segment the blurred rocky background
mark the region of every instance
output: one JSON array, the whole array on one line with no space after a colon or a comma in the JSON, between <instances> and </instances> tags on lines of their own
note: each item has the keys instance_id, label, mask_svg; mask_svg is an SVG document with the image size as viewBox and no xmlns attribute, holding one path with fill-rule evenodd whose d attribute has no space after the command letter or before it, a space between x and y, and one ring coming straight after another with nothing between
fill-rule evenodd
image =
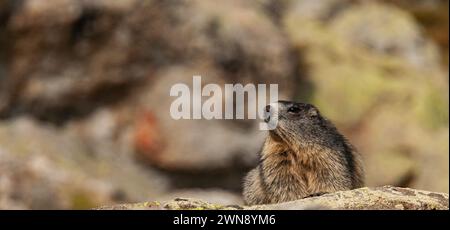
<instances>
[{"instance_id":1,"label":"blurred rocky background","mask_svg":"<svg viewBox=\"0 0 450 230\"><path fill-rule=\"evenodd\" d=\"M179 196L197 198L220 204L241 204L241 179L257 163L256 155L266 134L258 129L258 121L246 120L171 120L168 109L174 98L169 96L169 88L176 83L192 84L192 75L201 75L204 83L279 83L280 98L313 103L344 132L364 156L368 186L390 185L442 192L449 191L448 0L396 0L388 1L340 0L174 1L128 0L0 0L0 209L81 209L126 202L169 199Z\"/></svg>"}]
</instances>

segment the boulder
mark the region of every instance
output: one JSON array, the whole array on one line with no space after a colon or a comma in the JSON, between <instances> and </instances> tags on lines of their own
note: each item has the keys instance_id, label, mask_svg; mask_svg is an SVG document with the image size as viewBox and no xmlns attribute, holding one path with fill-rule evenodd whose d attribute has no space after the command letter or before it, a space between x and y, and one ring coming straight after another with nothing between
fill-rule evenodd
<instances>
[{"instance_id":1,"label":"boulder","mask_svg":"<svg viewBox=\"0 0 450 230\"><path fill-rule=\"evenodd\" d=\"M435 163L448 161L448 144L444 142L448 128L448 80L446 71L440 63L440 55L435 43L424 34L414 18L405 11L392 5L374 2L329 1L296 1L287 9L283 19L284 27L293 46L297 49L304 79L304 84L299 85L299 91L303 91L302 100L308 101L319 107L324 115L334 122L363 155L366 168L368 186L379 186L387 184L448 192L448 173L442 173L442 179L428 183L422 180L434 170L448 172L448 163ZM308 13L301 14L308 9Z\"/></svg>"},{"instance_id":2,"label":"boulder","mask_svg":"<svg viewBox=\"0 0 450 230\"><path fill-rule=\"evenodd\" d=\"M257 5L235 0L220 3L220 7L208 1L163 2L150 0L144 1L122 1L116 4L101 0L89 1L76 1L58 0L46 1L26 0L19 3L8 1L11 6L6 12L1 30L7 39L3 42L8 60L0 59L0 68L5 67L5 76L0 78L0 117L8 118L24 114L55 124L81 128L85 140L96 143L96 147L115 140L112 133L125 139L116 145L117 150L132 149L140 159L155 166L169 171L192 170L229 170L253 165L263 136L257 133L257 122L250 120L232 122L214 121L174 121L169 114L170 103L175 99L169 96L170 87L177 83L190 83L193 75L202 75L205 83L212 82L222 86L226 83L278 83L282 98L292 98L295 85L291 82L296 78L294 65L288 41L281 31ZM90 132L104 123L96 124L100 112L104 114L108 113L110 135L92 137L97 131Z\"/></svg>"},{"instance_id":3,"label":"boulder","mask_svg":"<svg viewBox=\"0 0 450 230\"><path fill-rule=\"evenodd\" d=\"M141 167L128 157L112 154L110 148L108 153L96 152L89 148L75 135L70 131L57 129L49 125L40 124L29 118L22 117L6 123L0 121L0 209L83 209L95 207L101 204L108 203L112 204L121 201L136 201L164 194L167 188L167 183L162 176L153 171Z\"/></svg>"},{"instance_id":4,"label":"boulder","mask_svg":"<svg viewBox=\"0 0 450 230\"><path fill-rule=\"evenodd\" d=\"M170 210L294 210L317 209L354 210L449 210L449 197L447 193L438 193L413 189L388 186L370 188L367 187L348 191L342 191L304 199L289 202L274 204L250 206L226 205L215 204L196 199L180 198L165 202L149 202L130 204L126 204L100 207L98 210L126 210L147 209Z\"/></svg>"},{"instance_id":5,"label":"boulder","mask_svg":"<svg viewBox=\"0 0 450 230\"><path fill-rule=\"evenodd\" d=\"M263 13L259 8L241 1L226 1L217 8L215 3L200 1L162 2L150 0L142 1L129 0L116 3L101 0L84 1L53 0L44 2L37 0L26 0L21 2L3 1L9 7L4 10L0 30L5 38L0 41L0 47L3 47L7 60L0 59L0 65L5 76L0 78L0 117L9 117L19 113L26 113L51 122L62 122L91 113L97 107L113 104L124 99L133 92L136 86L147 84L153 78L155 70L182 63L210 63L213 71L222 71L221 76L229 82L278 83L283 86L283 91L292 92L290 81L294 77L293 66L287 41L278 28ZM182 75L188 79L193 76Z\"/></svg>"}]
</instances>

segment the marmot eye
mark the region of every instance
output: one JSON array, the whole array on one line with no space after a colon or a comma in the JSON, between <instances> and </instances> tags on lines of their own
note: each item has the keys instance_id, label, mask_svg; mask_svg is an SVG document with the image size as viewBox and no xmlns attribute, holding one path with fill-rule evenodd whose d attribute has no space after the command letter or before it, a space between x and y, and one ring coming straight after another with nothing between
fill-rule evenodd
<instances>
[{"instance_id":1,"label":"marmot eye","mask_svg":"<svg viewBox=\"0 0 450 230\"><path fill-rule=\"evenodd\" d=\"M293 107L288 108L288 112L291 113L299 113L300 112L300 108L295 106L291 106Z\"/></svg>"}]
</instances>

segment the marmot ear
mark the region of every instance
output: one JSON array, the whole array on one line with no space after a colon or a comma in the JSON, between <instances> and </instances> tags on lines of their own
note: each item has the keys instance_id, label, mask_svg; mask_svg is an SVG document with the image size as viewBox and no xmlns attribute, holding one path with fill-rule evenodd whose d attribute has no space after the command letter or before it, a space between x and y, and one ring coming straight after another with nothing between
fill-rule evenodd
<instances>
[{"instance_id":1,"label":"marmot ear","mask_svg":"<svg viewBox=\"0 0 450 230\"><path fill-rule=\"evenodd\" d=\"M319 115L319 112L315 107L311 106L308 111L308 115L311 117L314 117Z\"/></svg>"}]
</instances>

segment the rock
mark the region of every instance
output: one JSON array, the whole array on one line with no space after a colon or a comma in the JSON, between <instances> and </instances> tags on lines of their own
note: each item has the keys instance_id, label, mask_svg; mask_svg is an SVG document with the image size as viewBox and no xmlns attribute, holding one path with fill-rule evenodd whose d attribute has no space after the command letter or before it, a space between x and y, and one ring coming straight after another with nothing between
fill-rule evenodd
<instances>
[{"instance_id":1,"label":"rock","mask_svg":"<svg viewBox=\"0 0 450 230\"><path fill-rule=\"evenodd\" d=\"M165 202L150 202L99 207L98 210L104 210L117 209L122 210L145 209L194 210L238 210L242 209L247 210L287 210L310 209L327 209L350 210L449 210L449 195L445 193L438 193L413 189L387 186L382 187L368 188L368 187L347 191L342 191L315 197L307 198L295 201L276 204L250 206L224 205L219 205L206 202L201 200L180 198Z\"/></svg>"},{"instance_id":2,"label":"rock","mask_svg":"<svg viewBox=\"0 0 450 230\"><path fill-rule=\"evenodd\" d=\"M439 107L445 108L446 97L444 96L447 88L442 86L445 80L445 74L439 66L424 70L412 69L412 64L406 61L401 57L395 55L387 57L383 54L374 50L368 46L364 46L359 49L353 47L359 43L339 34L349 30L357 30L359 24L349 24L346 30L336 29L342 16L345 20L345 15L353 12L363 10L367 8L378 13L388 10L391 16L412 26L415 22L402 18L406 16L400 11L391 9L386 6L380 7L362 6L355 6L334 16L333 20L321 21L311 20L293 10L287 12L284 21L286 30L292 42L297 48L303 62L301 66L305 67L305 78L313 86L311 98L305 98L325 109L324 113L341 125L348 126L356 125L377 102L383 99L383 95L392 95L390 101L411 94L419 82L430 87L422 87L423 94L417 94L412 102L415 107L420 107L423 100L432 100L439 103ZM429 112L430 114L424 116L435 116L436 121L440 121L445 124L447 115L441 111ZM406 44L414 42L414 38L409 41L389 41L393 47L398 43ZM390 39L384 32L378 34L385 37L377 39L377 41ZM439 91L438 95L430 95L428 91ZM427 62L422 61L420 65L427 66ZM422 40L426 38L421 36L415 40ZM422 53L418 56L426 57L426 53ZM418 116L424 111L414 113ZM415 33L419 33L418 28ZM383 105L390 102L386 101Z\"/></svg>"},{"instance_id":3,"label":"rock","mask_svg":"<svg viewBox=\"0 0 450 230\"><path fill-rule=\"evenodd\" d=\"M72 133L47 125L39 124L28 118L18 118L7 123L0 121L0 209L82 209L91 208L106 203L115 203L119 201L133 201L145 199L159 195L166 191L164 179L155 173L142 168L129 159L119 155L94 153L79 139Z\"/></svg>"},{"instance_id":4,"label":"rock","mask_svg":"<svg viewBox=\"0 0 450 230\"><path fill-rule=\"evenodd\" d=\"M174 120L170 115L170 107L175 97L166 96L174 84L181 83L192 86L191 75L195 74L194 70L209 73L202 80L202 84L214 83L219 84L223 89L225 80L220 78L220 75L207 69L203 71L202 67L173 67L157 73L155 83L150 87L146 88L136 101L140 105L133 123L135 140L134 145L139 155L154 166L171 171L196 171L226 169L237 169L247 167L256 161L256 154L263 141L264 133L258 130L258 120L207 120L203 119L197 120ZM151 133L156 132L157 136Z\"/></svg>"},{"instance_id":5,"label":"rock","mask_svg":"<svg viewBox=\"0 0 450 230\"><path fill-rule=\"evenodd\" d=\"M5 15L10 15L4 20L6 41L2 42L9 61L1 61L1 66L5 65L6 77L0 78L0 116L7 117L20 113L26 113L42 119L60 123L69 119L89 114L99 106L113 104L127 97L137 86L148 83L156 69L181 63L212 63L212 69L222 71L222 76L230 82L252 83L279 83L284 92L293 91L289 82L295 75L288 44L277 28L263 13L259 8L241 1L225 2L219 7L214 3L202 1L183 1L177 4L169 2L131 0L114 3L99 0L93 1L80 1L54 0L47 2L36 0L26 0L19 3ZM183 42L179 42L179 37L183 37Z\"/></svg>"},{"instance_id":6,"label":"rock","mask_svg":"<svg viewBox=\"0 0 450 230\"><path fill-rule=\"evenodd\" d=\"M365 165L365 170L367 173L366 180L375 185L381 185L387 183L402 186L406 186L414 179L418 172L416 171L417 167L414 160L411 156L406 155L401 152L387 152L385 153L381 153L369 155L365 157L365 162L367 162ZM379 167L382 165L382 168Z\"/></svg>"},{"instance_id":7,"label":"rock","mask_svg":"<svg viewBox=\"0 0 450 230\"><path fill-rule=\"evenodd\" d=\"M419 184L414 181L423 177L425 167L430 174L437 167L444 172L448 171L448 164L437 165L423 159L439 158L438 162L447 162L449 152L444 149L447 144L440 142L441 138L429 138L433 136L439 136L448 129L448 82L445 71L439 61L439 54L431 40L426 37L412 17L402 10L386 4L362 2L352 3L329 1L303 1L295 2L286 12L282 21L289 38L298 51L304 75L304 84L299 85L299 91L303 91L302 99L318 106L325 115L335 123L363 155L367 171L367 186L379 186L385 184L410 187ZM435 191L448 192L448 183L445 179L447 173L443 173L443 180L431 182ZM306 3L313 9L307 14L298 13ZM398 27L409 36L395 35ZM437 146L444 146L437 151L429 151ZM380 170L384 171L388 176L380 176ZM378 20L387 20L381 27ZM427 190L431 187L414 187ZM394 166L391 162L403 162Z\"/></svg>"},{"instance_id":8,"label":"rock","mask_svg":"<svg viewBox=\"0 0 450 230\"><path fill-rule=\"evenodd\" d=\"M433 1L435 0L417 0L413 1L407 0L395 0L393 1L389 1L389 3L394 4L406 10L413 15L416 20L421 24L426 34L439 44L442 59L442 63L448 68L449 64L448 56L449 58L449 2L445 0Z\"/></svg>"},{"instance_id":9,"label":"rock","mask_svg":"<svg viewBox=\"0 0 450 230\"><path fill-rule=\"evenodd\" d=\"M330 25L331 29L339 36L356 46L366 48L375 53L397 57L403 59L412 66L419 68L424 68L433 69L440 68L440 54L435 44L425 37L419 25L415 22L413 17L403 10L388 5L376 4L363 4L354 6L338 15L336 17Z\"/></svg>"},{"instance_id":10,"label":"rock","mask_svg":"<svg viewBox=\"0 0 450 230\"><path fill-rule=\"evenodd\" d=\"M418 147L419 151L415 156L416 168L415 180L412 181L411 186L418 188L429 188L435 191L448 191L448 186L449 176L448 172L449 162L449 129L444 129L439 132L432 134L427 138L422 146Z\"/></svg>"},{"instance_id":11,"label":"rock","mask_svg":"<svg viewBox=\"0 0 450 230\"><path fill-rule=\"evenodd\" d=\"M402 210L448 210L449 207L448 194L444 193L437 193L413 189L387 186L382 187L368 188L364 188L348 191L337 192L332 194L326 194L319 197L314 197L286 203L255 207L255 209L293 209L297 207L320 206L325 208L336 209L367 210L372 210L376 209L381 210L389 209Z\"/></svg>"},{"instance_id":12,"label":"rock","mask_svg":"<svg viewBox=\"0 0 450 230\"><path fill-rule=\"evenodd\" d=\"M119 4L111 4L105 1L78 1L56 0L45 2L33 0L27 0L15 4L6 20L5 43L5 51L8 58L4 63L6 71L6 77L0 80L0 115L5 118L18 113L29 113L41 119L49 120L53 122L61 122L72 116L76 116L90 112L99 104L110 103L119 97L124 96L131 85L140 82L149 75L149 66L136 67L129 62L133 52L126 32L116 31L124 15L136 5L136 1L124 1ZM127 69L121 68L127 65Z\"/></svg>"},{"instance_id":13,"label":"rock","mask_svg":"<svg viewBox=\"0 0 450 230\"><path fill-rule=\"evenodd\" d=\"M140 93L136 94L137 99L133 100L136 105L134 111L130 112L128 118L132 140L129 145L134 147L137 159L163 171L169 175L175 188L210 187L217 187L240 192L241 181L246 171L257 162L257 154L266 134L258 129L259 120L173 120L169 113L171 104L174 98L166 96L173 84L182 83L191 86L193 80L189 77L197 71L209 73L202 80L203 84L214 83L223 86L224 80L214 71L200 67L178 66L161 70L155 73L155 82L150 86L144 88Z\"/></svg>"},{"instance_id":14,"label":"rock","mask_svg":"<svg viewBox=\"0 0 450 230\"><path fill-rule=\"evenodd\" d=\"M196 199L205 201L209 203L214 203L214 204L226 206L231 205L243 205L243 200L241 196L237 194L233 193L220 189L183 189L181 190L177 190L170 193L159 198L159 200L172 200L181 197L188 197L191 199Z\"/></svg>"},{"instance_id":15,"label":"rock","mask_svg":"<svg viewBox=\"0 0 450 230\"><path fill-rule=\"evenodd\" d=\"M281 98L291 98L294 92L295 66L287 39L259 6L241 1L225 1L218 4L207 1L182 1L178 3L154 1L124 1L120 3L111 3L102 0L88 1L53 0L49 3L33 0L26 0L16 5L5 22L8 41L7 57L9 61L4 63L7 74L0 79L0 117L10 118L23 113L48 122L73 128L93 149L99 149L107 142L122 156L134 151L139 160L164 170L179 172L194 171L204 175L205 170L226 172L237 171L239 176L256 162L256 154L264 136L258 131L256 121L174 121L169 115L169 107L174 98L167 96L171 86L176 83L190 83L193 75L201 74L205 82L213 82L217 84L234 83L274 83L279 84ZM96 134L106 128L102 124L106 124L109 135ZM99 110L110 118L98 118ZM237 190L240 184L235 182L233 189Z\"/></svg>"},{"instance_id":16,"label":"rock","mask_svg":"<svg viewBox=\"0 0 450 230\"><path fill-rule=\"evenodd\" d=\"M304 0L300 1L288 1L288 5L285 14L295 15L309 21L325 22L331 19L343 11L344 11L354 3L350 0L324 0L320 1L310 0Z\"/></svg>"}]
</instances>

